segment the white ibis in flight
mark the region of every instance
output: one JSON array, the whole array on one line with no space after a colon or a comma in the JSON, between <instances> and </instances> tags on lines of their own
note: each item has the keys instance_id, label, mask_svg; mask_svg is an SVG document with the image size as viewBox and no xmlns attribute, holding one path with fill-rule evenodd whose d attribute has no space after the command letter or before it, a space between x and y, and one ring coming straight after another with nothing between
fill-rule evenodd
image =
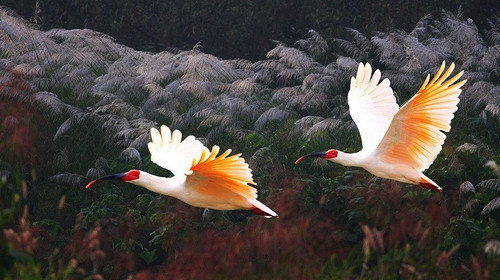
<instances>
[{"instance_id":1,"label":"white ibis in flight","mask_svg":"<svg viewBox=\"0 0 500 280\"><path fill-rule=\"evenodd\" d=\"M152 141L147 144L151 155L151 161L162 167L171 171L174 176L169 178L156 176L140 170L131 170L127 172L110 175L91 181L85 188L89 188L96 182L107 179L117 179L143 187L153 192L173 197L193 206L221 210L227 210L246 209L269 218L278 216L273 210L257 200L257 190L253 187L254 183L251 170L243 158L238 154L230 156L230 148L218 156L219 146L213 146L211 152L199 141L191 135L182 140L182 133L177 130L172 131L163 124L160 129L161 133L155 128L151 129Z\"/></svg>"},{"instance_id":2,"label":"white ibis in flight","mask_svg":"<svg viewBox=\"0 0 500 280\"><path fill-rule=\"evenodd\" d=\"M318 157L347 166L360 167L377 176L416 185L441 192L442 188L422 173L431 165L441 150L446 136L442 131L448 132L451 128L450 124L456 110L461 91L460 87L465 84L466 80L454 83L463 75L463 71L448 79L454 68L454 62L444 73L445 63L444 61L431 81L429 74L415 95L399 109L389 82L386 78L379 84L381 73L377 69L373 74L370 64L359 64L356 77L352 77L348 97L348 102L351 116L358 128L362 142L362 150L355 153L345 153L334 149L330 149L324 152L313 153L303 156L296 160L295 165L307 157Z\"/></svg>"}]
</instances>

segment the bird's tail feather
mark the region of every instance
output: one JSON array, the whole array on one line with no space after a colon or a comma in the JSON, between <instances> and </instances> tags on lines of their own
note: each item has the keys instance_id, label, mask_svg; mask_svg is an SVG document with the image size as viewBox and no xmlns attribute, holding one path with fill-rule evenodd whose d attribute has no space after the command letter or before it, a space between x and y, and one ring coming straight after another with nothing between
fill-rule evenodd
<instances>
[{"instance_id":1,"label":"bird's tail feather","mask_svg":"<svg viewBox=\"0 0 500 280\"><path fill-rule=\"evenodd\" d=\"M261 215L267 218L275 217L278 218L278 214L262 203L257 200L252 200L254 201L251 201L252 206L249 210L258 215Z\"/></svg>"},{"instance_id":2,"label":"bird's tail feather","mask_svg":"<svg viewBox=\"0 0 500 280\"><path fill-rule=\"evenodd\" d=\"M442 188L429 178L426 176L422 174L419 184L424 188L439 191L437 192L442 192Z\"/></svg>"}]
</instances>

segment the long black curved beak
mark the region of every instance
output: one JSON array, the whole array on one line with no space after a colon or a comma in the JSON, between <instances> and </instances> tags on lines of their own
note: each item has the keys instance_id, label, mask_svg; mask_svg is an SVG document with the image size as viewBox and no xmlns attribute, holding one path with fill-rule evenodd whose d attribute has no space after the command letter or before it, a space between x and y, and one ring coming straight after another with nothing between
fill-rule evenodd
<instances>
[{"instance_id":1,"label":"long black curved beak","mask_svg":"<svg viewBox=\"0 0 500 280\"><path fill-rule=\"evenodd\" d=\"M103 180L116 179L121 179L125 177L126 173L116 173L118 174L114 174L102 177L91 181L91 182L87 184L85 188L87 189L89 188L96 183Z\"/></svg>"},{"instance_id":2,"label":"long black curved beak","mask_svg":"<svg viewBox=\"0 0 500 280\"><path fill-rule=\"evenodd\" d=\"M304 159L310 157L320 157L322 158L326 156L326 152L318 152L314 153L311 153L303 156L299 158L295 161L295 164L297 164L303 160Z\"/></svg>"}]
</instances>

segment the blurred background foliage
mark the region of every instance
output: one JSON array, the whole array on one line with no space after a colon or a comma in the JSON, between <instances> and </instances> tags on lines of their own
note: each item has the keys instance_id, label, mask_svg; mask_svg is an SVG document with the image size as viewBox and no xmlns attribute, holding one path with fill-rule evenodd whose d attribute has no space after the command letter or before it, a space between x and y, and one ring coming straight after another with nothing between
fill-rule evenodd
<instances>
[{"instance_id":1,"label":"blurred background foliage","mask_svg":"<svg viewBox=\"0 0 500 280\"><path fill-rule=\"evenodd\" d=\"M7 8L0 9L0 228L0 277L7 279L219 279L411 279L446 278L494 279L500 272L500 18L493 1L428 1L427 6L409 1L332 2L322 1L218 1L119 1L20 1L1 1ZM389 78L400 105L414 94L427 74L434 74L443 60L465 71L466 84L442 152L426 173L443 187L443 194L375 177L362 170L347 168L318 160L294 166L295 158L306 153L334 148L354 152L362 147L356 126L349 116L346 98L350 77L354 75L359 62L367 62L382 70L383 78ZM243 211L205 211L128 184L109 182L85 191L84 186L89 180L110 173L137 168L166 177L170 174L150 162L146 146L150 128L162 124L179 129L186 135L193 134L210 147L215 144L241 152L254 171L260 199L281 215L279 220L268 220Z\"/></svg>"}]
</instances>

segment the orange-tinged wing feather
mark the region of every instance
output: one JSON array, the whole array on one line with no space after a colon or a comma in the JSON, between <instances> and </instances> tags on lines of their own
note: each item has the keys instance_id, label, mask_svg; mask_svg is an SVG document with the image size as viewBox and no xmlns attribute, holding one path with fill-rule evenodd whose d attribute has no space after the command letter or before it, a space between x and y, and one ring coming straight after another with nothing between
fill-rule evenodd
<instances>
[{"instance_id":1,"label":"orange-tinged wing feather","mask_svg":"<svg viewBox=\"0 0 500 280\"><path fill-rule=\"evenodd\" d=\"M231 152L230 148L218 156L219 146L214 146L210 152L206 149L204 149L200 158L194 160L187 179L187 183L194 188L198 193L216 197L222 201L235 201L235 203L247 203L247 200L257 199L257 190L248 184L254 185L251 170L240 154L228 156Z\"/></svg>"},{"instance_id":2,"label":"orange-tinged wing feather","mask_svg":"<svg viewBox=\"0 0 500 280\"><path fill-rule=\"evenodd\" d=\"M448 132L451 128L450 124L456 110L461 91L460 87L467 81L463 80L453 85L462 75L463 71L446 81L450 75L454 68L453 62L443 75L446 63L443 62L437 73L430 82L428 76L419 90L414 97L401 107L394 117L384 137L375 151L385 162L397 165L408 165L420 171L427 169L432 163L440 152L446 136L442 131Z\"/></svg>"}]
</instances>

